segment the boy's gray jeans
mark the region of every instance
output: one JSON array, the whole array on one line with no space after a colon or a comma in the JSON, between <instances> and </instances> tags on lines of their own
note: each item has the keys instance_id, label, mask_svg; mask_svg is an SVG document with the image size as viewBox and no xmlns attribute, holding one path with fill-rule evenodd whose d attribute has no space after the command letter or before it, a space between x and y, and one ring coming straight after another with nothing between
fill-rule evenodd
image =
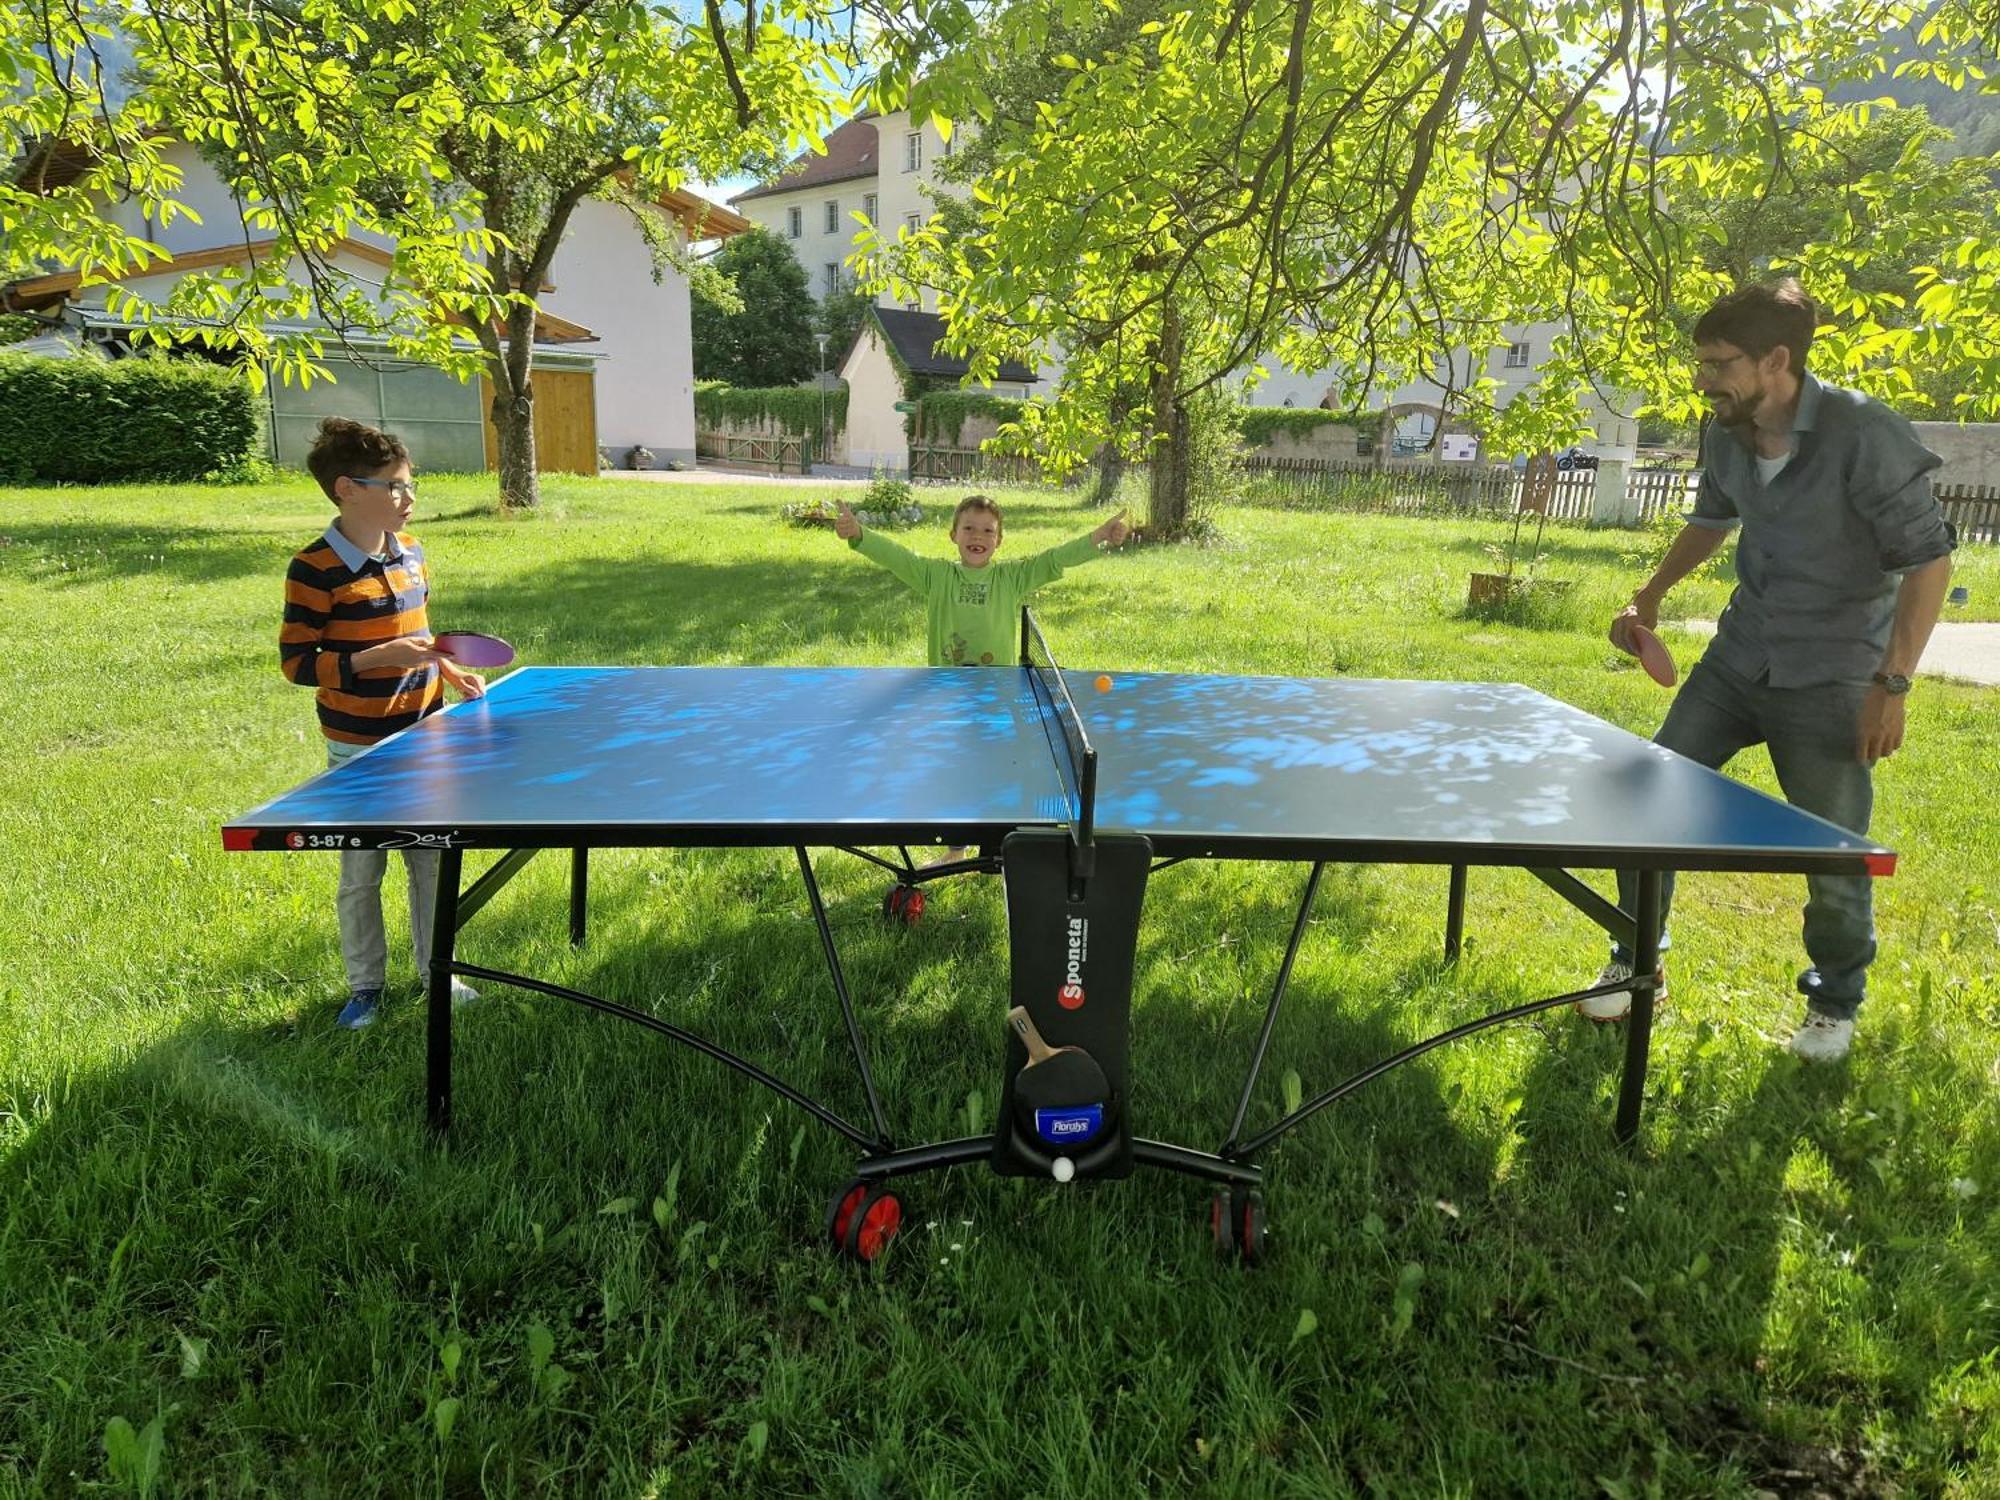
<instances>
[{"instance_id":1,"label":"boy's gray jeans","mask_svg":"<svg viewBox=\"0 0 2000 1500\"><path fill-rule=\"evenodd\" d=\"M337 904L342 956L350 990L381 990L385 984L387 953L380 889L388 863L387 850L341 850ZM412 943L419 982L428 982L434 905L440 857L436 849L407 849L400 851L406 868ZM330 769L368 747L328 742L328 765Z\"/></svg>"},{"instance_id":2,"label":"boy's gray jeans","mask_svg":"<svg viewBox=\"0 0 2000 1500\"><path fill-rule=\"evenodd\" d=\"M1742 749L1765 743L1787 801L1857 834L1866 834L1872 810L1872 771L1856 757L1865 685L1836 684L1802 688L1773 688L1705 657L1692 670L1653 740L1708 767L1719 769ZM1809 876L1802 935L1810 964L1797 981L1812 1010L1836 1019L1851 1019L1864 998L1866 973L1876 953L1870 876ZM1619 872L1619 904L1630 911L1636 896L1636 875ZM1663 952L1666 947L1664 925L1675 882L1670 873L1662 885ZM1613 958L1630 964L1630 952L1614 946Z\"/></svg>"}]
</instances>

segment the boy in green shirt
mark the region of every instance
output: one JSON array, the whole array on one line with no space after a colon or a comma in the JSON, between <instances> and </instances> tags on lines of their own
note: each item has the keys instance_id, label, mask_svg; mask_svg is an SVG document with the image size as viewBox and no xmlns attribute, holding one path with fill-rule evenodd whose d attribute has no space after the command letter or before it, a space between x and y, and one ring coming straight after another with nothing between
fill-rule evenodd
<instances>
[{"instance_id":1,"label":"boy in green shirt","mask_svg":"<svg viewBox=\"0 0 2000 1500\"><path fill-rule=\"evenodd\" d=\"M926 601L929 664L933 666L986 666L1014 664L1018 656L1019 610L1030 594L1061 577L1068 568L1095 559L1100 545L1120 546L1130 534L1123 510L1087 535L1021 561L995 564L994 557L1002 542L1001 509L985 495L972 495L960 502L955 511L950 535L959 555L957 562L921 557L881 535L863 529L850 507L842 503L835 530L851 547L896 576Z\"/></svg>"}]
</instances>

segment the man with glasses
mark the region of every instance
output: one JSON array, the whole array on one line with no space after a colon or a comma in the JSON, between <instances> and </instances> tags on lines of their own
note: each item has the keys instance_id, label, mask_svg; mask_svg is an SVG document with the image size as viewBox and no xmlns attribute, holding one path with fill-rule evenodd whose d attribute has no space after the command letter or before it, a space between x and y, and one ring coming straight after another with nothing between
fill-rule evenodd
<instances>
[{"instance_id":1,"label":"man with glasses","mask_svg":"<svg viewBox=\"0 0 2000 1500\"><path fill-rule=\"evenodd\" d=\"M1739 751L1763 743L1788 801L1858 834L1866 834L1873 804L1872 766L1900 748L1913 674L1946 596L1954 539L1931 490L1939 457L1922 446L1908 421L1868 397L1821 383L1805 369L1819 311L1795 281L1745 287L1719 300L1695 325L1694 387L1710 406L1697 499L1686 525L1656 570L1612 623L1612 640L1622 646L1628 621L1654 629L1663 597L1739 529L1737 583L1711 645L1684 683L1654 740L1707 766L1720 768ZM1797 980L1808 1010L1788 1049L1811 1062L1845 1057L1876 949L1869 876L1810 876L1803 934L1809 965ZM1629 992L1578 1004L1594 1020L1617 1020L1629 1010ZM1599 985L1632 978L1632 954L1616 947ZM1631 909L1637 876L1619 877L1621 905Z\"/></svg>"}]
</instances>

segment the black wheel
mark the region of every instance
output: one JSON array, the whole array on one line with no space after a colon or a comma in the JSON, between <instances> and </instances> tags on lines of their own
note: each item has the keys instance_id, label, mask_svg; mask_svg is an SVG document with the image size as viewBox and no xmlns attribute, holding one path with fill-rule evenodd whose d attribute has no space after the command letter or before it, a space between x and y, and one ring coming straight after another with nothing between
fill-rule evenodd
<instances>
[{"instance_id":1,"label":"black wheel","mask_svg":"<svg viewBox=\"0 0 2000 1500\"><path fill-rule=\"evenodd\" d=\"M863 1264L872 1263L884 1253L900 1228L903 1213L900 1199L888 1188L879 1185L869 1189L851 1216L846 1228L844 1248L849 1257Z\"/></svg>"},{"instance_id":2,"label":"black wheel","mask_svg":"<svg viewBox=\"0 0 2000 1500\"><path fill-rule=\"evenodd\" d=\"M1233 1259L1236 1253L1236 1218L1231 1201L1231 1192L1227 1189L1217 1189L1212 1197L1210 1223L1213 1246L1218 1257L1224 1260Z\"/></svg>"},{"instance_id":3,"label":"black wheel","mask_svg":"<svg viewBox=\"0 0 2000 1500\"><path fill-rule=\"evenodd\" d=\"M1231 1195L1232 1219L1237 1232L1238 1252L1246 1265L1257 1266L1265 1263L1269 1254L1266 1216L1261 1191L1253 1188L1237 1188Z\"/></svg>"},{"instance_id":4,"label":"black wheel","mask_svg":"<svg viewBox=\"0 0 2000 1500\"><path fill-rule=\"evenodd\" d=\"M844 1250L849 1227L870 1186L867 1182L857 1179L846 1184L837 1191L830 1202L823 1230L824 1237L837 1252Z\"/></svg>"}]
</instances>

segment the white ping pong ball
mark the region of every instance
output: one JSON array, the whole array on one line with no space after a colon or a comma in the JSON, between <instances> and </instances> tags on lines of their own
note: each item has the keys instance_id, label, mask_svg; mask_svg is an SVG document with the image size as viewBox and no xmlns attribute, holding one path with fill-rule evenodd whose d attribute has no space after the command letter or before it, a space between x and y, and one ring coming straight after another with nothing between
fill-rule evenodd
<instances>
[{"instance_id":1,"label":"white ping pong ball","mask_svg":"<svg viewBox=\"0 0 2000 1500\"><path fill-rule=\"evenodd\" d=\"M1057 1157L1052 1164L1052 1175L1057 1183L1069 1183L1075 1176L1075 1164L1069 1157Z\"/></svg>"}]
</instances>

